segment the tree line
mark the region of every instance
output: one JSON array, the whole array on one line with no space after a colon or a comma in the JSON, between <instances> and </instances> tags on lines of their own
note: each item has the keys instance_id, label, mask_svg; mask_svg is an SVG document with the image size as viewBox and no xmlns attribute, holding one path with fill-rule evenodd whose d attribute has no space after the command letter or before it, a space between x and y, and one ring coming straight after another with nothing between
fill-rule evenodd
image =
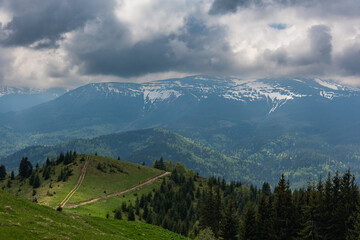
<instances>
[{"instance_id":1,"label":"tree line","mask_svg":"<svg viewBox=\"0 0 360 240\"><path fill-rule=\"evenodd\" d=\"M289 181L282 175L277 185L272 189L268 183L264 183L260 189L252 185L248 186L236 181L228 183L223 179L211 177L206 180L189 171L178 171L175 167L170 177L164 178L159 188L137 198L134 204L127 205L124 201L121 206L114 211L116 218L141 221L160 226L183 235L199 239L231 239L252 240L261 239L265 240L276 239L280 240L315 239L349 239L360 239L360 211L359 206L360 200L359 189L355 181L355 177L348 171L341 175L337 172L334 176L328 175L325 180L320 178L317 182L311 182L305 187L301 189L291 190ZM158 161L154 166L163 166L168 165L163 161Z\"/></svg>"},{"instance_id":2,"label":"tree line","mask_svg":"<svg viewBox=\"0 0 360 240\"><path fill-rule=\"evenodd\" d=\"M34 170L34 168L32 164L27 157L22 157L19 165L18 174L19 181L23 181L28 179L29 185L31 185L34 189L39 187L43 178L44 181L55 175L55 166L62 164L65 166L61 168L59 176L57 177L57 181L67 181L68 177L72 175L72 170L67 166L75 160L77 156L76 152L69 151L65 153L61 152L56 158L51 160L48 157L42 169L39 168L39 164L37 163ZM4 165L0 165L0 180L6 180L6 169ZM7 183L7 187L10 188L11 186L11 181L15 179L15 174L13 170L12 170L9 178Z\"/></svg>"}]
</instances>

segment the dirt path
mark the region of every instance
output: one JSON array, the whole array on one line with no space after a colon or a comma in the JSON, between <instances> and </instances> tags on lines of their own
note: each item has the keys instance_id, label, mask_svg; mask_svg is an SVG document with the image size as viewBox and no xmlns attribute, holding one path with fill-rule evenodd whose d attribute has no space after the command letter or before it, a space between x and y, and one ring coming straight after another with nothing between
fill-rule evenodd
<instances>
[{"instance_id":1,"label":"dirt path","mask_svg":"<svg viewBox=\"0 0 360 240\"><path fill-rule=\"evenodd\" d=\"M155 181L160 178L168 175L172 173L168 172L165 172L163 173L158 175L150 178L138 184L124 190L119 191L107 194L103 196L96 198L89 199L84 201L72 203L70 203L64 208L75 208L79 206L89 204L97 201L103 199L120 195L130 192L149 184Z\"/></svg>"},{"instance_id":2,"label":"dirt path","mask_svg":"<svg viewBox=\"0 0 360 240\"><path fill-rule=\"evenodd\" d=\"M82 183L85 177L86 172L88 164L89 164L89 157L87 157L87 158L82 169L82 171L77 183L76 184L74 187L68 194L64 199L58 206L63 208L73 195L78 189Z\"/></svg>"}]
</instances>

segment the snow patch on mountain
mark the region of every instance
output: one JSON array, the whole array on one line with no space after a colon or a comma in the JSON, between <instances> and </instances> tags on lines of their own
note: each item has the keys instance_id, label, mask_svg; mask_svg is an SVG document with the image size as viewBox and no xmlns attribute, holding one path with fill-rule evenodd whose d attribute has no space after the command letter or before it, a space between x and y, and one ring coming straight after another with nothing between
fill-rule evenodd
<instances>
[{"instance_id":1,"label":"snow patch on mountain","mask_svg":"<svg viewBox=\"0 0 360 240\"><path fill-rule=\"evenodd\" d=\"M171 97L179 98L182 94L180 92L170 89L163 88L160 86L144 86L140 88L143 93L144 98L144 102L145 104L149 103L153 104L156 101L163 101Z\"/></svg>"},{"instance_id":2,"label":"snow patch on mountain","mask_svg":"<svg viewBox=\"0 0 360 240\"><path fill-rule=\"evenodd\" d=\"M226 93L222 95L225 98L235 100L243 101L245 102L246 100L253 101L265 99L268 101L274 102L291 100L297 98L305 97L306 95L301 94L297 94L288 89L278 86L272 86L268 84L262 82L252 81L233 81L236 85L227 90Z\"/></svg>"},{"instance_id":3,"label":"snow patch on mountain","mask_svg":"<svg viewBox=\"0 0 360 240\"><path fill-rule=\"evenodd\" d=\"M329 83L321 80L322 79L317 78L313 79L319 84L322 86L326 87L330 89L337 90L339 90L338 86L337 86L334 84Z\"/></svg>"}]
</instances>

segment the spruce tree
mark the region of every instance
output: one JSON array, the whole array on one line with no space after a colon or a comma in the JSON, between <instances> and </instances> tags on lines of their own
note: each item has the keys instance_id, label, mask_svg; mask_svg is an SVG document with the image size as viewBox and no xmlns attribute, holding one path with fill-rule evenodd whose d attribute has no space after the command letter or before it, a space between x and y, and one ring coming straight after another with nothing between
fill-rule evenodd
<instances>
[{"instance_id":1,"label":"spruce tree","mask_svg":"<svg viewBox=\"0 0 360 240\"><path fill-rule=\"evenodd\" d=\"M211 228L214 234L217 229L216 225L218 225L215 212L215 201L212 187L212 183L213 182L209 181L208 191L207 191L203 208L201 212L200 225L202 230L208 227L210 227Z\"/></svg>"},{"instance_id":2,"label":"spruce tree","mask_svg":"<svg viewBox=\"0 0 360 240\"><path fill-rule=\"evenodd\" d=\"M319 192L316 191L314 187L312 187L309 191L309 202L304 207L304 213L305 222L303 228L300 232L299 234L301 239L308 240L310 240L321 239L319 222L321 213L320 211Z\"/></svg>"},{"instance_id":3,"label":"spruce tree","mask_svg":"<svg viewBox=\"0 0 360 240\"><path fill-rule=\"evenodd\" d=\"M14 180L15 178L14 170L12 170L11 173L11 180Z\"/></svg>"},{"instance_id":4,"label":"spruce tree","mask_svg":"<svg viewBox=\"0 0 360 240\"><path fill-rule=\"evenodd\" d=\"M324 190L320 205L320 210L322 214L320 216L321 219L319 223L319 232L321 236L322 236L324 240L330 240L332 239L331 232L331 224L333 216L332 196L332 192L333 190L331 176L329 172L327 178L325 182Z\"/></svg>"},{"instance_id":5,"label":"spruce tree","mask_svg":"<svg viewBox=\"0 0 360 240\"><path fill-rule=\"evenodd\" d=\"M1 165L0 168L0 180L4 180L6 176L6 169L4 165Z\"/></svg>"},{"instance_id":6,"label":"spruce tree","mask_svg":"<svg viewBox=\"0 0 360 240\"><path fill-rule=\"evenodd\" d=\"M272 224L273 226L272 209L272 205L271 198L266 196L264 192L261 196L258 204L257 217L258 235L259 239L265 240L269 240L273 239Z\"/></svg>"},{"instance_id":7,"label":"spruce tree","mask_svg":"<svg viewBox=\"0 0 360 240\"><path fill-rule=\"evenodd\" d=\"M213 231L216 237L218 237L219 236L220 224L222 217L222 203L220 190L220 186L218 184L216 187L214 199L214 218Z\"/></svg>"},{"instance_id":8,"label":"spruce tree","mask_svg":"<svg viewBox=\"0 0 360 240\"><path fill-rule=\"evenodd\" d=\"M120 220L122 219L122 214L120 209L116 209L114 214L114 218Z\"/></svg>"},{"instance_id":9,"label":"spruce tree","mask_svg":"<svg viewBox=\"0 0 360 240\"><path fill-rule=\"evenodd\" d=\"M286 240L291 239L291 237L295 235L294 222L294 214L293 216L294 210L292 200L292 196L290 188L289 183L285 181L284 175L282 175L276 188L274 207L274 232L276 236L277 236L279 240Z\"/></svg>"},{"instance_id":10,"label":"spruce tree","mask_svg":"<svg viewBox=\"0 0 360 240\"><path fill-rule=\"evenodd\" d=\"M33 170L32 164L29 162L27 157L23 157L20 163L19 168L19 175L21 178L25 178L29 177L32 173L32 168Z\"/></svg>"},{"instance_id":11,"label":"spruce tree","mask_svg":"<svg viewBox=\"0 0 360 240\"><path fill-rule=\"evenodd\" d=\"M34 178L33 185L32 183L33 188L38 188L40 185L40 179L38 174L36 174Z\"/></svg>"},{"instance_id":12,"label":"spruce tree","mask_svg":"<svg viewBox=\"0 0 360 240\"><path fill-rule=\"evenodd\" d=\"M341 215L343 221L341 227L345 239L349 234L349 230L354 229L355 221L355 217L357 213L359 205L359 193L357 185L355 183L355 177L350 173L349 169L343 176L341 180L341 185L340 189L341 189L340 195L342 204L339 210L339 215Z\"/></svg>"},{"instance_id":13,"label":"spruce tree","mask_svg":"<svg viewBox=\"0 0 360 240\"><path fill-rule=\"evenodd\" d=\"M134 210L132 205L130 203L128 214L128 220L131 221L135 221L135 215Z\"/></svg>"},{"instance_id":14,"label":"spruce tree","mask_svg":"<svg viewBox=\"0 0 360 240\"><path fill-rule=\"evenodd\" d=\"M232 199L230 199L225 211L223 220L221 226L221 237L225 240L236 240L238 236L239 223L236 210ZM252 209L253 219L254 225L255 223L255 211L256 210Z\"/></svg>"}]
</instances>

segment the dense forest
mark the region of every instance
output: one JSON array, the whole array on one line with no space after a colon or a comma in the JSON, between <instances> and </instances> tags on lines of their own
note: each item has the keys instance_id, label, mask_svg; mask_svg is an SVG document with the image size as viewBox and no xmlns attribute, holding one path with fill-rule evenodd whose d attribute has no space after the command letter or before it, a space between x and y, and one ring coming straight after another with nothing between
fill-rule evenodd
<instances>
[{"instance_id":1,"label":"dense forest","mask_svg":"<svg viewBox=\"0 0 360 240\"><path fill-rule=\"evenodd\" d=\"M197 175L175 167L170 177L163 180L160 188L150 193L138 197L134 205L123 202L119 208L114 210L114 217L130 220L138 220L157 225L170 230L192 238L203 239L277 239L281 240L298 239L360 239L360 229L359 190L353 175L348 171L341 176L338 172L332 177L329 173L325 180L320 178L317 183L311 182L306 188L291 190L289 181L282 176L273 191L268 183L264 183L261 189L252 185L248 186L238 182L227 183L224 179L213 177L206 179L202 178ZM159 161L154 164L159 168Z\"/></svg>"}]
</instances>

